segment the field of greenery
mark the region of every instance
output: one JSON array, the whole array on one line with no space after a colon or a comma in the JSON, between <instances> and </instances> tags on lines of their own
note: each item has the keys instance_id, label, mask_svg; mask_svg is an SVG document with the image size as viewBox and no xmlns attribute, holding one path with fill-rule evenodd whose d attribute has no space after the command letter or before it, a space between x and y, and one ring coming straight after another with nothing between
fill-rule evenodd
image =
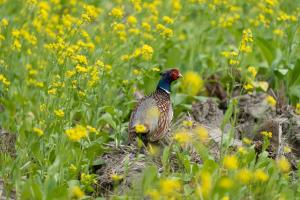
<instances>
[{"instance_id":1,"label":"field of greenery","mask_svg":"<svg viewBox=\"0 0 300 200\"><path fill-rule=\"evenodd\" d=\"M287 158L283 156L273 159L268 156L267 149L272 132L263 132L263 148L259 156L249 138L243 138L243 144L237 148L231 148L234 132L232 128L225 136L224 128L227 123L235 127L238 101L232 96L248 94L265 93L267 103L276 110L280 98L285 97L285 104L290 106L296 115L300 115L300 0L100 0L0 0L0 129L16 137L11 151L0 149L0 180L3 184L2 198L14 196L18 199L204 199L300 199L300 173L292 168ZM172 100L174 111L174 124L182 113L189 113L193 104L212 96L218 101L225 101L227 105L221 129L224 134L220 146L220 155L217 159L210 152L210 139L205 127L192 128L193 122L186 120L181 124L184 128L174 134L173 141L168 145L148 149L148 153L138 152L134 159L138 160L142 155L161 164L146 164L139 178L125 190L118 189L128 175L111 172L112 185L104 192L97 187L101 181L92 166L105 164L101 156L110 152L112 148L126 148L128 134L127 130L130 114L136 103L135 95L137 91L148 94L155 90L160 72L173 67L179 68L184 77L172 85ZM225 94L213 95L205 86L212 78L222 87ZM195 162L186 146L192 146L200 156L201 162ZM292 151L287 145L285 152ZM176 162L176 168L171 164Z\"/></svg>"}]
</instances>

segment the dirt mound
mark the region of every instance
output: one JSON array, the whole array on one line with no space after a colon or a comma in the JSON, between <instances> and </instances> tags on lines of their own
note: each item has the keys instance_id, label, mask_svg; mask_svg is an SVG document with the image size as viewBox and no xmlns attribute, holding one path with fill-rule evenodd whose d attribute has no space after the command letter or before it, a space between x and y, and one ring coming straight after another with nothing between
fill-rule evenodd
<instances>
[{"instance_id":1,"label":"dirt mound","mask_svg":"<svg viewBox=\"0 0 300 200\"><path fill-rule=\"evenodd\" d=\"M277 113L275 108L269 105L266 101L267 94L261 93L234 97L238 100L238 112L236 124L233 128L235 137L231 145L234 147L242 145L242 139L246 137L252 140L256 147L258 154L261 150L263 138L260 132L265 131L272 132L272 138L270 139L269 156L275 159L282 155L286 156L291 163L294 169L296 169L296 162L300 157L300 116L294 114L293 109L288 106L284 112ZM99 176L98 194L107 196L118 193L119 194L123 193L131 187L133 182L139 178L145 166L152 164L159 166L160 170L162 164L160 159L149 157L148 152L139 150L133 146L121 146L117 148L112 144L109 148L113 150L101 157L103 164L95 171ZM222 134L226 135L228 130L232 128L230 124L226 124L223 134L220 127L223 121L224 113L217 101L212 98L210 98L205 101L199 101L192 105L191 114L187 113L181 114L173 124L171 130L165 138L159 142L160 150L171 144L173 139L174 133L183 126L183 121L187 120L193 122L193 126L204 126L207 130L211 141L209 144L210 153L218 160L220 153L219 147L221 140ZM190 147L191 162L201 163L201 157ZM117 188L112 177L113 174L122 175ZM171 164L173 169L176 170L176 160L173 160ZM287 146L291 148L292 152L285 152L284 149ZM171 155L171 160L176 158Z\"/></svg>"}]
</instances>

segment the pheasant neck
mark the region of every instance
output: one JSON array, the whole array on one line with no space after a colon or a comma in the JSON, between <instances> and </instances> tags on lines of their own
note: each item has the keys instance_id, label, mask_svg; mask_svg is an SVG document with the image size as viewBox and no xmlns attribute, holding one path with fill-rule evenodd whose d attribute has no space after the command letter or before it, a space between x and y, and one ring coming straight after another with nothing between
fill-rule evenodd
<instances>
[{"instance_id":1,"label":"pheasant neck","mask_svg":"<svg viewBox=\"0 0 300 200\"><path fill-rule=\"evenodd\" d=\"M164 91L169 94L171 93L171 83L169 81L165 79L161 79L158 84L157 89L160 89Z\"/></svg>"}]
</instances>

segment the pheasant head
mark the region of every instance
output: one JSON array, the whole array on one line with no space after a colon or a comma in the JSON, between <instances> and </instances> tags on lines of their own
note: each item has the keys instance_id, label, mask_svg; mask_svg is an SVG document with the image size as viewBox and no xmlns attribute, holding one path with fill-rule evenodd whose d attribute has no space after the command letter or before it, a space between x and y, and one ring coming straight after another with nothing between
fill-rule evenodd
<instances>
[{"instance_id":1,"label":"pheasant head","mask_svg":"<svg viewBox=\"0 0 300 200\"><path fill-rule=\"evenodd\" d=\"M161 89L168 93L168 95L171 91L171 83L181 77L183 77L178 69L174 68L175 69L170 69L164 72L160 73L161 77L157 87L157 89Z\"/></svg>"}]
</instances>

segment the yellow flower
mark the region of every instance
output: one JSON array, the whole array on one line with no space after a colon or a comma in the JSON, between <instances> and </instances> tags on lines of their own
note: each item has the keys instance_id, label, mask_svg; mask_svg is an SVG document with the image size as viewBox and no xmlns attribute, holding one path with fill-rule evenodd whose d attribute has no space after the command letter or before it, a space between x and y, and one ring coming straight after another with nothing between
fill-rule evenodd
<instances>
[{"instance_id":1,"label":"yellow flower","mask_svg":"<svg viewBox=\"0 0 300 200\"><path fill-rule=\"evenodd\" d=\"M19 51L20 51L22 46L19 40L17 39L15 39L12 46L12 49Z\"/></svg>"},{"instance_id":2,"label":"yellow flower","mask_svg":"<svg viewBox=\"0 0 300 200\"><path fill-rule=\"evenodd\" d=\"M262 89L262 90L266 92L267 91L269 86L268 82L264 81L259 81L258 83L257 81L256 87L258 87Z\"/></svg>"},{"instance_id":3,"label":"yellow flower","mask_svg":"<svg viewBox=\"0 0 300 200\"><path fill-rule=\"evenodd\" d=\"M71 141L79 141L81 138L86 137L87 137L87 130L84 126L78 125L77 125L73 128L67 129L65 132L65 133Z\"/></svg>"},{"instance_id":4,"label":"yellow flower","mask_svg":"<svg viewBox=\"0 0 300 200\"><path fill-rule=\"evenodd\" d=\"M285 36L284 35L284 33L282 29L276 29L273 31L274 35L281 37Z\"/></svg>"},{"instance_id":5,"label":"yellow flower","mask_svg":"<svg viewBox=\"0 0 300 200\"><path fill-rule=\"evenodd\" d=\"M2 74L0 74L0 80L3 84L8 86L9 84L10 86L10 81L8 81L6 77Z\"/></svg>"},{"instance_id":6,"label":"yellow flower","mask_svg":"<svg viewBox=\"0 0 300 200\"><path fill-rule=\"evenodd\" d=\"M204 83L203 82L202 78L196 72L192 71L189 71L185 73L180 85L182 91L187 94L193 96L197 95L203 88Z\"/></svg>"},{"instance_id":7,"label":"yellow flower","mask_svg":"<svg viewBox=\"0 0 300 200\"><path fill-rule=\"evenodd\" d=\"M252 175L251 171L247 169L241 169L237 174L237 178L241 183L246 184L247 184L251 181Z\"/></svg>"},{"instance_id":8,"label":"yellow flower","mask_svg":"<svg viewBox=\"0 0 300 200\"><path fill-rule=\"evenodd\" d=\"M99 133L96 128L93 127L88 125L87 127L86 127L89 132L96 133L96 135L99 134Z\"/></svg>"},{"instance_id":9,"label":"yellow flower","mask_svg":"<svg viewBox=\"0 0 300 200\"><path fill-rule=\"evenodd\" d=\"M272 132L262 131L261 133L262 135L267 137L270 138L272 137Z\"/></svg>"},{"instance_id":10,"label":"yellow flower","mask_svg":"<svg viewBox=\"0 0 300 200\"><path fill-rule=\"evenodd\" d=\"M73 59L75 60L80 64L87 65L88 64L86 56L82 55L76 55L76 57L75 55Z\"/></svg>"},{"instance_id":11,"label":"yellow flower","mask_svg":"<svg viewBox=\"0 0 300 200\"><path fill-rule=\"evenodd\" d=\"M206 171L202 171L200 175L201 185L201 189L202 190L198 191L202 193L204 197L208 197L211 191L212 187L212 177L210 173Z\"/></svg>"},{"instance_id":12,"label":"yellow flower","mask_svg":"<svg viewBox=\"0 0 300 200\"><path fill-rule=\"evenodd\" d=\"M290 163L289 162L285 157L281 157L281 158L277 160L277 166L281 172L286 173L290 171L291 167Z\"/></svg>"},{"instance_id":13,"label":"yellow flower","mask_svg":"<svg viewBox=\"0 0 300 200\"><path fill-rule=\"evenodd\" d=\"M82 173L80 177L80 182L85 185L89 185L97 183L97 182L94 175L90 174Z\"/></svg>"},{"instance_id":14,"label":"yellow flower","mask_svg":"<svg viewBox=\"0 0 300 200\"><path fill-rule=\"evenodd\" d=\"M254 86L250 83L248 83L244 85L243 88L248 91L255 89L254 88Z\"/></svg>"},{"instance_id":15,"label":"yellow flower","mask_svg":"<svg viewBox=\"0 0 300 200\"><path fill-rule=\"evenodd\" d=\"M111 15L117 18L122 18L124 14L124 13L123 9L119 8L113 8L111 12L110 11L110 15Z\"/></svg>"},{"instance_id":16,"label":"yellow flower","mask_svg":"<svg viewBox=\"0 0 300 200\"><path fill-rule=\"evenodd\" d=\"M130 56L128 55L122 55L120 59L123 61L128 61L130 58Z\"/></svg>"},{"instance_id":17,"label":"yellow flower","mask_svg":"<svg viewBox=\"0 0 300 200\"><path fill-rule=\"evenodd\" d=\"M40 107L40 111L44 112L45 110L46 112L46 104L41 104Z\"/></svg>"},{"instance_id":18,"label":"yellow flower","mask_svg":"<svg viewBox=\"0 0 300 200\"><path fill-rule=\"evenodd\" d=\"M269 178L269 177L263 170L259 169L257 169L254 173L254 179L258 181L263 182L267 181Z\"/></svg>"},{"instance_id":19,"label":"yellow flower","mask_svg":"<svg viewBox=\"0 0 300 200\"><path fill-rule=\"evenodd\" d=\"M129 16L127 19L128 24L133 25L134 25L138 22L137 21L136 17L132 16Z\"/></svg>"},{"instance_id":20,"label":"yellow flower","mask_svg":"<svg viewBox=\"0 0 300 200\"><path fill-rule=\"evenodd\" d=\"M151 46L145 44L145 45L142 46L141 51L142 58L145 60L151 60L153 55L154 50L153 49Z\"/></svg>"},{"instance_id":21,"label":"yellow flower","mask_svg":"<svg viewBox=\"0 0 300 200\"><path fill-rule=\"evenodd\" d=\"M183 126L190 127L194 126L193 125L193 121L189 120L185 120L182 122Z\"/></svg>"},{"instance_id":22,"label":"yellow flower","mask_svg":"<svg viewBox=\"0 0 300 200\"><path fill-rule=\"evenodd\" d=\"M77 66L75 68L78 73L87 73L88 72L88 68L87 67L83 67L79 65L75 65Z\"/></svg>"},{"instance_id":23,"label":"yellow flower","mask_svg":"<svg viewBox=\"0 0 300 200\"><path fill-rule=\"evenodd\" d=\"M72 70L69 70L65 72L65 76L68 78L70 78L76 74L76 71Z\"/></svg>"},{"instance_id":24,"label":"yellow flower","mask_svg":"<svg viewBox=\"0 0 300 200\"><path fill-rule=\"evenodd\" d=\"M238 147L238 152L243 155L247 154L247 150L243 147Z\"/></svg>"},{"instance_id":25,"label":"yellow flower","mask_svg":"<svg viewBox=\"0 0 300 200\"><path fill-rule=\"evenodd\" d=\"M274 106L272 107L276 106L276 100L271 96L269 94L266 98L267 103L272 106Z\"/></svg>"},{"instance_id":26,"label":"yellow flower","mask_svg":"<svg viewBox=\"0 0 300 200\"><path fill-rule=\"evenodd\" d=\"M232 51L224 51L220 53L222 54L221 55L225 57L225 58L236 57L238 56L238 52Z\"/></svg>"},{"instance_id":27,"label":"yellow flower","mask_svg":"<svg viewBox=\"0 0 300 200\"><path fill-rule=\"evenodd\" d=\"M73 186L70 190L69 196L70 194L70 199L74 199L78 200L83 198L85 194L84 193L79 186Z\"/></svg>"},{"instance_id":28,"label":"yellow flower","mask_svg":"<svg viewBox=\"0 0 300 200\"><path fill-rule=\"evenodd\" d=\"M230 59L229 62L230 65L238 65L239 63L239 61L234 59Z\"/></svg>"},{"instance_id":29,"label":"yellow flower","mask_svg":"<svg viewBox=\"0 0 300 200\"><path fill-rule=\"evenodd\" d=\"M224 196L220 199L223 200L230 200L229 196Z\"/></svg>"},{"instance_id":30,"label":"yellow flower","mask_svg":"<svg viewBox=\"0 0 300 200\"><path fill-rule=\"evenodd\" d=\"M256 67L250 66L249 65L248 69L247 69L250 74L254 77L256 77L257 71L255 68Z\"/></svg>"},{"instance_id":31,"label":"yellow flower","mask_svg":"<svg viewBox=\"0 0 300 200\"><path fill-rule=\"evenodd\" d=\"M167 195L171 195L175 193L173 192L178 192L180 191L182 186L181 187L181 182L179 180L173 179L167 178L169 179L164 179L160 181L160 187L162 194Z\"/></svg>"},{"instance_id":32,"label":"yellow flower","mask_svg":"<svg viewBox=\"0 0 300 200\"><path fill-rule=\"evenodd\" d=\"M191 137L189 133L187 132L181 131L183 132L178 132L174 135L174 139L181 144L185 144L191 141Z\"/></svg>"},{"instance_id":33,"label":"yellow flower","mask_svg":"<svg viewBox=\"0 0 300 200\"><path fill-rule=\"evenodd\" d=\"M118 182L124 178L122 175L119 175L114 173L112 174L111 175L111 179L116 182Z\"/></svg>"},{"instance_id":34,"label":"yellow flower","mask_svg":"<svg viewBox=\"0 0 300 200\"><path fill-rule=\"evenodd\" d=\"M113 25L113 31L116 32L120 32L125 30L125 25L121 23L117 23Z\"/></svg>"},{"instance_id":35,"label":"yellow flower","mask_svg":"<svg viewBox=\"0 0 300 200\"><path fill-rule=\"evenodd\" d=\"M151 198L149 199L156 200L160 200L161 198L161 193L160 195L159 191L151 189L152 190L149 190L145 193Z\"/></svg>"},{"instance_id":36,"label":"yellow flower","mask_svg":"<svg viewBox=\"0 0 300 200\"><path fill-rule=\"evenodd\" d=\"M207 129L201 126L200 126L196 128L195 131L197 135L199 138L200 142L204 143L208 141L209 135Z\"/></svg>"},{"instance_id":37,"label":"yellow flower","mask_svg":"<svg viewBox=\"0 0 300 200\"><path fill-rule=\"evenodd\" d=\"M149 23L145 22L144 23L143 21L142 26L145 30L149 32L150 30L151 32L151 25Z\"/></svg>"},{"instance_id":38,"label":"yellow flower","mask_svg":"<svg viewBox=\"0 0 300 200\"><path fill-rule=\"evenodd\" d=\"M55 88L50 89L48 90L48 94L55 95L57 93L57 89Z\"/></svg>"},{"instance_id":39,"label":"yellow flower","mask_svg":"<svg viewBox=\"0 0 300 200\"><path fill-rule=\"evenodd\" d=\"M69 170L73 172L76 172L77 171L77 167L73 164L72 163L69 167Z\"/></svg>"},{"instance_id":40,"label":"yellow flower","mask_svg":"<svg viewBox=\"0 0 300 200\"><path fill-rule=\"evenodd\" d=\"M295 113L298 115L300 115L300 103L297 103L296 106Z\"/></svg>"},{"instance_id":41,"label":"yellow flower","mask_svg":"<svg viewBox=\"0 0 300 200\"><path fill-rule=\"evenodd\" d=\"M63 110L59 109L58 110L54 110L55 115L58 117L64 117L64 113Z\"/></svg>"},{"instance_id":42,"label":"yellow flower","mask_svg":"<svg viewBox=\"0 0 300 200\"><path fill-rule=\"evenodd\" d=\"M42 129L35 127L34 126L33 131L39 136L45 135L44 134L44 133Z\"/></svg>"},{"instance_id":43,"label":"yellow flower","mask_svg":"<svg viewBox=\"0 0 300 200\"><path fill-rule=\"evenodd\" d=\"M104 66L106 71L110 71L112 68L112 66L108 64L107 64Z\"/></svg>"},{"instance_id":44,"label":"yellow flower","mask_svg":"<svg viewBox=\"0 0 300 200\"><path fill-rule=\"evenodd\" d=\"M290 153L291 152L291 148L288 146L284 146L284 153Z\"/></svg>"},{"instance_id":45,"label":"yellow flower","mask_svg":"<svg viewBox=\"0 0 300 200\"><path fill-rule=\"evenodd\" d=\"M5 18L3 18L0 23L2 26L7 26L9 23L7 19Z\"/></svg>"},{"instance_id":46,"label":"yellow flower","mask_svg":"<svg viewBox=\"0 0 300 200\"><path fill-rule=\"evenodd\" d=\"M168 39L172 37L173 35L173 30L169 28L165 28L160 34L165 38Z\"/></svg>"},{"instance_id":47,"label":"yellow flower","mask_svg":"<svg viewBox=\"0 0 300 200\"><path fill-rule=\"evenodd\" d=\"M248 139L250 138L244 137L242 140L244 143L249 145L252 144L252 140Z\"/></svg>"},{"instance_id":48,"label":"yellow flower","mask_svg":"<svg viewBox=\"0 0 300 200\"><path fill-rule=\"evenodd\" d=\"M252 32L250 29L246 29L243 31L243 35L240 48L240 51L243 52L247 53L252 51L252 49L250 45L250 43L254 42L253 41L253 37Z\"/></svg>"},{"instance_id":49,"label":"yellow flower","mask_svg":"<svg viewBox=\"0 0 300 200\"><path fill-rule=\"evenodd\" d=\"M237 169L238 167L238 161L236 157L237 156L231 155L226 155L223 160L223 164L224 168L229 169Z\"/></svg>"},{"instance_id":50,"label":"yellow flower","mask_svg":"<svg viewBox=\"0 0 300 200\"><path fill-rule=\"evenodd\" d=\"M142 124L137 124L135 127L136 134L137 133L146 133L147 132L147 128Z\"/></svg>"},{"instance_id":51,"label":"yellow flower","mask_svg":"<svg viewBox=\"0 0 300 200\"><path fill-rule=\"evenodd\" d=\"M158 67L153 67L155 68L150 69L155 72L159 72L160 70L160 68Z\"/></svg>"},{"instance_id":52,"label":"yellow flower","mask_svg":"<svg viewBox=\"0 0 300 200\"><path fill-rule=\"evenodd\" d=\"M174 22L175 21L171 18L167 16L163 16L163 21L167 24L173 24Z\"/></svg>"},{"instance_id":53,"label":"yellow flower","mask_svg":"<svg viewBox=\"0 0 300 200\"><path fill-rule=\"evenodd\" d=\"M78 94L80 97L85 97L86 95L86 93L82 91L79 91Z\"/></svg>"},{"instance_id":54,"label":"yellow flower","mask_svg":"<svg viewBox=\"0 0 300 200\"><path fill-rule=\"evenodd\" d=\"M233 187L234 183L230 178L226 177L222 177L219 182L219 187L224 188L222 189L227 189L227 190Z\"/></svg>"},{"instance_id":55,"label":"yellow flower","mask_svg":"<svg viewBox=\"0 0 300 200\"><path fill-rule=\"evenodd\" d=\"M138 75L141 74L141 71L137 70L139 69L134 69L133 72L134 75Z\"/></svg>"}]
</instances>

